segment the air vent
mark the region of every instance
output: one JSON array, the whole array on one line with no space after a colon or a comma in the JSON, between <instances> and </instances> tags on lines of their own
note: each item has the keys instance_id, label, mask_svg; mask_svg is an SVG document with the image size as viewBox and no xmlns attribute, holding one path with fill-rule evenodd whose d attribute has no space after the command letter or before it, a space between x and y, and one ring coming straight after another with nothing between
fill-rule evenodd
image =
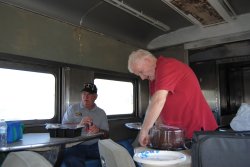
<instances>
[{"instance_id":1,"label":"air vent","mask_svg":"<svg viewBox=\"0 0 250 167\"><path fill-rule=\"evenodd\" d=\"M189 20L195 24L197 24L203 26L209 26L223 23L228 22L233 19L233 12L232 8L230 9L229 10L230 7L226 0L175 0L161 0L182 15Z\"/></svg>"}]
</instances>

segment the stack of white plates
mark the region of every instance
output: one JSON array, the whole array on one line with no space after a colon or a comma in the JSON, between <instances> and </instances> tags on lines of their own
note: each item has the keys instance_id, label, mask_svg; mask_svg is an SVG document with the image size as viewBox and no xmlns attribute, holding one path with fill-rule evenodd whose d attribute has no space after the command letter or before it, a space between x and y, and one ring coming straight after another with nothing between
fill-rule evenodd
<instances>
[{"instance_id":1,"label":"stack of white plates","mask_svg":"<svg viewBox=\"0 0 250 167\"><path fill-rule=\"evenodd\" d=\"M172 151L151 150L144 150L146 151L136 152L133 158L138 163L143 165L143 167L154 167L173 166L183 162L186 160L186 155L180 152Z\"/></svg>"}]
</instances>

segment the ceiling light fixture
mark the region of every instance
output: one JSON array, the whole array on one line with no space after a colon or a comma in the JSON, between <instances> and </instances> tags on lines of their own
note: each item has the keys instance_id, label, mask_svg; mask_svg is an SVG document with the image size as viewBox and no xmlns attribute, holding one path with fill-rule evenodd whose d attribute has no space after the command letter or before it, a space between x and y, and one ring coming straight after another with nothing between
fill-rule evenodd
<instances>
[{"instance_id":1,"label":"ceiling light fixture","mask_svg":"<svg viewBox=\"0 0 250 167\"><path fill-rule=\"evenodd\" d=\"M116 0L103 0L106 2L121 9L130 14L137 17L138 18L152 25L165 32L170 30L170 27L163 23L158 20L155 19L144 14L143 14L142 10L141 12L127 5L122 1Z\"/></svg>"}]
</instances>

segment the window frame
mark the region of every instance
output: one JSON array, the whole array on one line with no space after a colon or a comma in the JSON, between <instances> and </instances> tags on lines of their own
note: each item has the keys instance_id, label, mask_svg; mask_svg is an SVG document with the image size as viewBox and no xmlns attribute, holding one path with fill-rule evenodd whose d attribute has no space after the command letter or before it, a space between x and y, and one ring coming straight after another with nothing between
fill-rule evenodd
<instances>
[{"instance_id":1,"label":"window frame","mask_svg":"<svg viewBox=\"0 0 250 167\"><path fill-rule=\"evenodd\" d=\"M134 93L133 100L133 110L132 114L123 114L111 115L107 115L108 119L122 119L133 118L138 116L138 91L135 91L139 89L137 87L138 83L138 79L135 77L128 74L119 73L119 74L114 72L108 73L95 72L93 82L96 79L105 79L109 80L120 81L131 82L133 86L133 95Z\"/></svg>"},{"instance_id":2,"label":"window frame","mask_svg":"<svg viewBox=\"0 0 250 167\"><path fill-rule=\"evenodd\" d=\"M64 87L65 78L63 68L72 67L78 69L83 69L91 72L92 76L90 80L94 81L95 78L123 81L131 82L133 85L134 96L133 99L133 114L128 114L112 115L108 116L108 119L111 120L128 119L138 117L139 113L138 108L139 108L138 101L138 94L139 88L138 90L139 84L138 77L128 73L124 73L111 71L76 65L58 62L49 60L45 60L37 58L28 57L24 56L5 53L0 52L0 67L5 68L19 70L24 70L34 72L38 72L49 73L55 76L55 114L52 119L36 120L22 120L22 121L27 129L28 127L28 131L33 131L32 127L41 127L40 131L41 130L45 130L44 127L45 123L56 123L61 122L61 117L62 119L63 114L62 110L64 109Z\"/></svg>"},{"instance_id":3,"label":"window frame","mask_svg":"<svg viewBox=\"0 0 250 167\"><path fill-rule=\"evenodd\" d=\"M21 120L24 124L29 126L30 125L34 126L51 122L57 122L60 118L60 98L60 79L61 77L60 66L56 63L44 60L37 59L20 56L12 55L10 54L0 53L0 68L3 68L17 70L34 72L38 72L52 74L55 78L55 102L54 117L50 119L43 119L39 120L35 119L31 120Z\"/></svg>"}]
</instances>

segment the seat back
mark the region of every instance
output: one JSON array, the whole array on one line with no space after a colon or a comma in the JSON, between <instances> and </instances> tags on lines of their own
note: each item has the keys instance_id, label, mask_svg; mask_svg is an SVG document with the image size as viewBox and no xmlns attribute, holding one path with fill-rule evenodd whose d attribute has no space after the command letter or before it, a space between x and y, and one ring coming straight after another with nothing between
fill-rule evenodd
<instances>
[{"instance_id":1,"label":"seat back","mask_svg":"<svg viewBox=\"0 0 250 167\"><path fill-rule=\"evenodd\" d=\"M22 151L18 152L10 152L5 159L2 164L2 167L52 167L52 163L51 165L49 161L48 161L41 155L35 152L29 151Z\"/></svg>"},{"instance_id":2,"label":"seat back","mask_svg":"<svg viewBox=\"0 0 250 167\"><path fill-rule=\"evenodd\" d=\"M105 139L103 140L99 140L98 144L100 155L101 160L102 164L102 167L135 167L135 164L132 158L129 153L125 148L118 144L113 141L114 140L109 139Z\"/></svg>"}]
</instances>

